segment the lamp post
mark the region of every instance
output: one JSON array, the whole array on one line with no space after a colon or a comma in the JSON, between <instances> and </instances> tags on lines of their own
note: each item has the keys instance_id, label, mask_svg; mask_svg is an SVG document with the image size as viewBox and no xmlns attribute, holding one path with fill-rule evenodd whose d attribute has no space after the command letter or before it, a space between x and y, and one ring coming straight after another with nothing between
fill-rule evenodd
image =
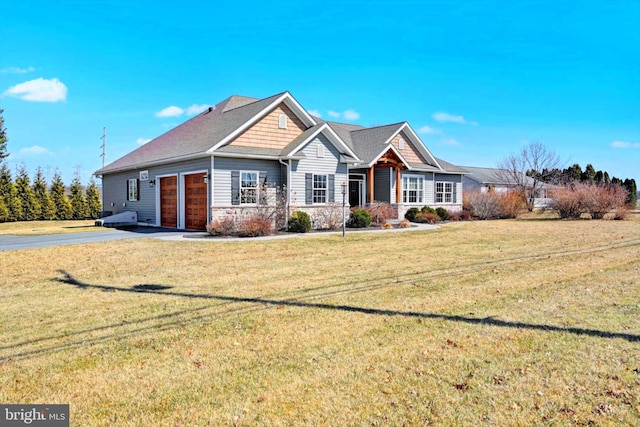
<instances>
[{"instance_id":1,"label":"lamp post","mask_svg":"<svg viewBox=\"0 0 640 427\"><path fill-rule=\"evenodd\" d=\"M341 184L342 196L342 234L344 240L346 233L346 225L345 214L346 200L347 184L348 183L344 182Z\"/></svg>"}]
</instances>

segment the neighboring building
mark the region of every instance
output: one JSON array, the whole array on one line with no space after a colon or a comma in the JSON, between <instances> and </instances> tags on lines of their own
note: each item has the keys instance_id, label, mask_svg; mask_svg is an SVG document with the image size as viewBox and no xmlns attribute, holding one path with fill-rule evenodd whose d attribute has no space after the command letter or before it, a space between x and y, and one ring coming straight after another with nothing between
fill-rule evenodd
<instances>
[{"instance_id":1,"label":"neighboring building","mask_svg":"<svg viewBox=\"0 0 640 427\"><path fill-rule=\"evenodd\" d=\"M463 169L469 172L463 176L463 185L465 190L469 191L478 190L482 192L494 191L497 193L505 193L518 187L519 183L515 181L508 171L495 168L488 168L464 166ZM542 183L534 198L534 208L543 208L549 205L549 201L547 193L550 185ZM534 180L528 176L523 176L523 181L528 188L532 188Z\"/></svg>"},{"instance_id":2,"label":"neighboring building","mask_svg":"<svg viewBox=\"0 0 640 427\"><path fill-rule=\"evenodd\" d=\"M362 206L375 200L389 203L396 207L400 219L411 206L441 206L454 211L462 209L462 185L463 169L434 157L407 122L368 128L361 126L324 121L309 114L287 91L264 99L232 96L101 169L95 174L102 177L104 209L114 213L135 211L139 223L185 229L204 229L207 223L224 216L241 215L272 199L276 188L282 189L288 215L296 210L305 210L314 218L323 208L342 203L342 188L348 188L348 205Z\"/></svg>"}]
</instances>

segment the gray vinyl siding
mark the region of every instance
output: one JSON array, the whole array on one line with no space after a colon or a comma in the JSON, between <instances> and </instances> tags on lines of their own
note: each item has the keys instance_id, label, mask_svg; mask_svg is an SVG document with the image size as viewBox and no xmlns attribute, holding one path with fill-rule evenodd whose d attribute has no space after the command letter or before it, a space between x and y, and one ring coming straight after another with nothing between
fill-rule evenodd
<instances>
[{"instance_id":1,"label":"gray vinyl siding","mask_svg":"<svg viewBox=\"0 0 640 427\"><path fill-rule=\"evenodd\" d=\"M391 203L391 176L393 169L389 168L382 169L374 169L374 200L382 202Z\"/></svg>"},{"instance_id":2,"label":"gray vinyl siding","mask_svg":"<svg viewBox=\"0 0 640 427\"><path fill-rule=\"evenodd\" d=\"M281 171L282 166L278 161L274 160L242 159L219 157L214 157L214 203L214 207L221 207L232 206L231 189L231 171L246 171L267 172L267 181L270 186L282 187L283 179L287 175Z\"/></svg>"},{"instance_id":3,"label":"gray vinyl siding","mask_svg":"<svg viewBox=\"0 0 640 427\"><path fill-rule=\"evenodd\" d=\"M339 163L340 153L330 141L323 135L319 135L309 142L301 151L304 156L301 160L293 162L291 177L291 204L295 206L305 205L305 173L335 175L334 184L334 192L336 202L342 200L342 193L341 184L348 181L348 172L346 164ZM317 157L317 148L320 144L324 145L324 157Z\"/></svg>"},{"instance_id":4,"label":"gray vinyl siding","mask_svg":"<svg viewBox=\"0 0 640 427\"><path fill-rule=\"evenodd\" d=\"M115 213L133 211L137 212L138 222L143 223L156 224L156 191L159 191L159 181L158 176L175 175L196 171L210 170L210 157L138 169L130 171L104 175L102 179L103 193L103 210ZM139 181L139 201L127 201L127 180L132 179L139 179L139 172L147 169L149 173L149 180L155 180L155 186L151 187L148 181Z\"/></svg>"},{"instance_id":5,"label":"gray vinyl siding","mask_svg":"<svg viewBox=\"0 0 640 427\"><path fill-rule=\"evenodd\" d=\"M453 191L454 195L454 199L451 204L462 204L462 175L455 175L439 174L435 173L435 182L450 182L454 183L454 187ZM435 187L433 187L431 192L431 196L434 200L435 204ZM445 204L450 204L448 203L442 203Z\"/></svg>"}]
</instances>

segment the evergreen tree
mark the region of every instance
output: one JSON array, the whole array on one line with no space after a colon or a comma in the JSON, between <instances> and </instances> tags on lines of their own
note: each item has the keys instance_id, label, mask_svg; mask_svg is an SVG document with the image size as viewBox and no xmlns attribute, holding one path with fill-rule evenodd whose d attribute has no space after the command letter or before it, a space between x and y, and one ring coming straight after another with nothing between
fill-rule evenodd
<instances>
[{"instance_id":1,"label":"evergreen tree","mask_svg":"<svg viewBox=\"0 0 640 427\"><path fill-rule=\"evenodd\" d=\"M31 186L30 179L26 170L26 166L23 164L18 171L18 172L15 182L16 194L21 203L21 210L17 220L28 221L32 221L38 219L40 215L41 208Z\"/></svg>"},{"instance_id":2,"label":"evergreen tree","mask_svg":"<svg viewBox=\"0 0 640 427\"><path fill-rule=\"evenodd\" d=\"M6 134L6 130L4 127L4 119L2 115L4 111L3 109L0 109L0 163L5 158L9 156L9 154L7 151L7 146L8 138Z\"/></svg>"},{"instance_id":3,"label":"evergreen tree","mask_svg":"<svg viewBox=\"0 0 640 427\"><path fill-rule=\"evenodd\" d=\"M41 168L38 166L33 185L33 192L41 207L41 211L38 219L43 220L50 220L55 218L56 210L55 206L51 197L47 190L47 186L44 175Z\"/></svg>"},{"instance_id":4,"label":"evergreen tree","mask_svg":"<svg viewBox=\"0 0 640 427\"><path fill-rule=\"evenodd\" d=\"M604 183L608 185L611 184L611 180L609 176L608 171L607 173L605 170L603 180L604 178Z\"/></svg>"},{"instance_id":5,"label":"evergreen tree","mask_svg":"<svg viewBox=\"0 0 640 427\"><path fill-rule=\"evenodd\" d=\"M76 173L72 182L70 186L70 200L72 208L72 219L79 220L88 218L88 211L86 198L84 194L79 174Z\"/></svg>"},{"instance_id":6,"label":"evergreen tree","mask_svg":"<svg viewBox=\"0 0 640 427\"><path fill-rule=\"evenodd\" d=\"M588 164L585 169L586 170L582 173L581 180L583 182L585 182L589 184L593 184L595 180L596 172L594 168L591 164Z\"/></svg>"},{"instance_id":7,"label":"evergreen tree","mask_svg":"<svg viewBox=\"0 0 640 427\"><path fill-rule=\"evenodd\" d=\"M636 179L628 179L627 177L623 183L623 185L626 189L628 192L626 203L630 205L635 207L637 204L637 186L635 180Z\"/></svg>"},{"instance_id":8,"label":"evergreen tree","mask_svg":"<svg viewBox=\"0 0 640 427\"><path fill-rule=\"evenodd\" d=\"M17 221L21 213L21 206L20 199L17 197L16 188L12 178L10 168L3 162L1 162L0 171L0 195L3 199L5 206L8 211L7 221Z\"/></svg>"},{"instance_id":9,"label":"evergreen tree","mask_svg":"<svg viewBox=\"0 0 640 427\"><path fill-rule=\"evenodd\" d=\"M92 219L97 219L102 209L101 196L98 188L94 179L92 178L86 190L86 198L88 210L88 217Z\"/></svg>"},{"instance_id":10,"label":"evergreen tree","mask_svg":"<svg viewBox=\"0 0 640 427\"><path fill-rule=\"evenodd\" d=\"M65 191L65 186L59 172L56 171L52 180L50 190L50 195L55 207L55 219L63 220L72 219L72 207Z\"/></svg>"},{"instance_id":11,"label":"evergreen tree","mask_svg":"<svg viewBox=\"0 0 640 427\"><path fill-rule=\"evenodd\" d=\"M596 172L594 180L596 181L594 182L600 184L604 183L604 176L603 172L599 170L599 171Z\"/></svg>"},{"instance_id":12,"label":"evergreen tree","mask_svg":"<svg viewBox=\"0 0 640 427\"><path fill-rule=\"evenodd\" d=\"M569 168L563 170L563 174L564 174L566 179L568 182L579 181L581 180L582 173L582 169L580 165L576 163Z\"/></svg>"},{"instance_id":13,"label":"evergreen tree","mask_svg":"<svg viewBox=\"0 0 640 427\"><path fill-rule=\"evenodd\" d=\"M8 221L10 213L8 208L6 205L3 197L0 197L0 223Z\"/></svg>"}]
</instances>

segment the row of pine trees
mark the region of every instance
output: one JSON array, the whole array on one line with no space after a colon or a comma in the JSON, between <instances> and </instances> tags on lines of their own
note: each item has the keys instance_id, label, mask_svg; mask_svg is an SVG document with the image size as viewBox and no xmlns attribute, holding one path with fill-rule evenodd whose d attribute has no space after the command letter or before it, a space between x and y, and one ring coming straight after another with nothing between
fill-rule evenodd
<instances>
[{"instance_id":1,"label":"row of pine trees","mask_svg":"<svg viewBox=\"0 0 640 427\"><path fill-rule=\"evenodd\" d=\"M47 183L42 169L38 167L32 182L24 165L17 170L15 179L13 179L10 168L0 158L0 222L15 221L54 220L78 220L98 218L99 214L102 209L100 192L93 178L85 190L78 174L74 177L67 195L66 187L59 172L55 173L49 185Z\"/></svg>"}]
</instances>

